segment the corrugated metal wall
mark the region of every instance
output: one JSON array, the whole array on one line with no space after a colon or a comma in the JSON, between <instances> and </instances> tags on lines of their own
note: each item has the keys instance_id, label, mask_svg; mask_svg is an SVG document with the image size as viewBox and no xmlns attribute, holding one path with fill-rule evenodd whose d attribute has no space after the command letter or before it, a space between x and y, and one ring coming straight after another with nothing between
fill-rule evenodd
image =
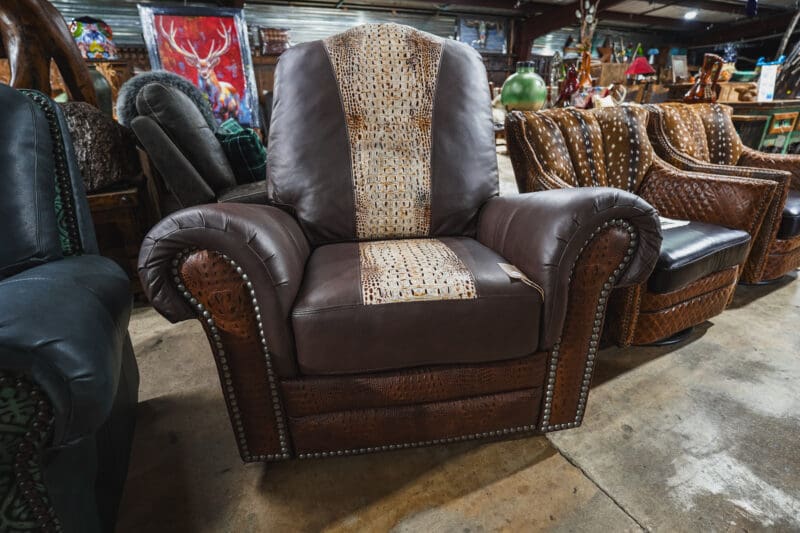
<instances>
[{"instance_id":1,"label":"corrugated metal wall","mask_svg":"<svg viewBox=\"0 0 800 533\"><path fill-rule=\"evenodd\" d=\"M322 38L360 24L374 22L395 22L408 25L444 37L454 36L456 24L455 17L448 15L424 15L367 11L352 9L335 9L247 4L245 12L249 29L258 26L284 28L290 29L290 36L294 44ZM119 45L143 45L141 26L138 13L136 0L51 0L68 21L73 18L81 16L92 16L105 20L113 29L115 42ZM184 5L180 2L158 2L157 6ZM202 4L187 2L186 5L199 5L208 7L209 4Z\"/></svg>"},{"instance_id":2,"label":"corrugated metal wall","mask_svg":"<svg viewBox=\"0 0 800 533\"><path fill-rule=\"evenodd\" d=\"M443 37L452 37L456 30L456 17L452 15L433 15L368 11L349 8L341 9L259 5L250 3L246 5L245 13L249 29L257 26L268 27L288 28L293 42L298 43L322 38L362 23L390 21L409 25ZM143 45L141 27L137 7L137 0L51 0L68 21L73 18L88 15L103 19L111 26L115 34L115 42L119 45ZM633 31L622 31L599 27L595 33L595 46L600 44L607 34L615 40L622 36L626 42L660 42L660 35L640 34ZM566 30L559 30L535 40L534 49L539 53L551 50L560 50L570 32ZM210 5L193 2L159 2L151 5L166 6L194 5L207 7ZM577 28L572 34L577 37ZM251 30L251 43L254 35Z\"/></svg>"},{"instance_id":3,"label":"corrugated metal wall","mask_svg":"<svg viewBox=\"0 0 800 533\"><path fill-rule=\"evenodd\" d=\"M296 43L319 39L343 31L359 24L381 22L394 22L407 25L443 37L451 37L455 34L456 21L454 16L436 15L422 15L402 13L395 15L387 12L359 11L351 8L346 10L321 8L277 6L271 6L248 4L245 11L248 26L259 26L285 28L290 29L290 38Z\"/></svg>"}]
</instances>

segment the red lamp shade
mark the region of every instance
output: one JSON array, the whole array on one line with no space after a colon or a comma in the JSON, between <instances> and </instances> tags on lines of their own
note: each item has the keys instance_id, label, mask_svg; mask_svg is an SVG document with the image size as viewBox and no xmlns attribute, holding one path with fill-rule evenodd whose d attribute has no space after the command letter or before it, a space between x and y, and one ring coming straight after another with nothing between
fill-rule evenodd
<instances>
[{"instance_id":1,"label":"red lamp shade","mask_svg":"<svg viewBox=\"0 0 800 533\"><path fill-rule=\"evenodd\" d=\"M627 75L644 75L653 74L655 71L644 56L638 56L632 63L625 73Z\"/></svg>"}]
</instances>

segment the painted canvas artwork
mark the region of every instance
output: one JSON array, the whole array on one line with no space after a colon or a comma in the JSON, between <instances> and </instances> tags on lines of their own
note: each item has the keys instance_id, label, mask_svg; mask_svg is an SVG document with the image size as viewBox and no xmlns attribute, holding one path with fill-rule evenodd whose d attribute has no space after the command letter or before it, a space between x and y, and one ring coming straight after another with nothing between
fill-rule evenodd
<instances>
[{"instance_id":1,"label":"painted canvas artwork","mask_svg":"<svg viewBox=\"0 0 800 533\"><path fill-rule=\"evenodd\" d=\"M207 97L215 116L220 123L232 117L247 127L258 127L257 98L245 28L240 10L199 8L152 8L140 6L140 11L152 66L181 75L196 85Z\"/></svg>"}]
</instances>

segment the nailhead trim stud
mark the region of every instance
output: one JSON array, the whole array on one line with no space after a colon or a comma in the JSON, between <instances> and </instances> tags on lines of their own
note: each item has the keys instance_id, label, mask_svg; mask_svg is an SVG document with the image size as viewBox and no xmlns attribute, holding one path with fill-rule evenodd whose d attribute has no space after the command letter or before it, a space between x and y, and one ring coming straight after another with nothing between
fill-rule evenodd
<instances>
[{"instance_id":1,"label":"nailhead trim stud","mask_svg":"<svg viewBox=\"0 0 800 533\"><path fill-rule=\"evenodd\" d=\"M578 255L579 257L591 241L599 232L611 227L621 227L629 232L630 238L629 246L622 261L603 285L595 312L591 335L584 370L576 413L573 421L559 424L549 424L555 387L556 372L559 356L561 338L557 341L551 352L545 392L545 400L540 431L545 432L573 428L581 424L584 413L595 360L599 344L602 323L608 298L619 277L624 271L631 259L638 243L636 229L628 222L617 218L604 223L593 232L583 245ZM570 283L575 270L574 265L569 277Z\"/></svg>"},{"instance_id":2,"label":"nailhead trim stud","mask_svg":"<svg viewBox=\"0 0 800 533\"><path fill-rule=\"evenodd\" d=\"M356 455L379 452L413 448L441 444L458 442L503 436L503 435L522 434L532 432L536 430L535 424L531 424L509 428L465 435L461 436L406 443L386 445L322 452L311 452L297 455L299 459L325 458L330 457Z\"/></svg>"},{"instance_id":3,"label":"nailhead trim stud","mask_svg":"<svg viewBox=\"0 0 800 533\"><path fill-rule=\"evenodd\" d=\"M267 369L267 376L272 404L275 415L281 453L274 454L254 455L250 453L237 400L230 376L228 361L219 331L211 314L187 289L179 275L178 268L182 261L195 250L186 248L181 251L172 262L173 279L178 290L197 313L198 319L207 324L222 372L221 382L230 406L230 414L239 447L245 461L271 461L291 458L286 430L286 424L278 392L277 381L273 368L271 356L264 333L260 310L253 285L248 276L236 262L220 252L215 252L225 259L245 283L250 297L257 324L260 343Z\"/></svg>"}]
</instances>

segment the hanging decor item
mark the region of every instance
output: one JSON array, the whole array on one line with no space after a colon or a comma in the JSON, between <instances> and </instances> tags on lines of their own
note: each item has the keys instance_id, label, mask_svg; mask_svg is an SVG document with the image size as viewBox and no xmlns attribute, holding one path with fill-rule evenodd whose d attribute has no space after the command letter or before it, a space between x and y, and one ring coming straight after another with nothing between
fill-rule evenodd
<instances>
[{"instance_id":1,"label":"hanging decor item","mask_svg":"<svg viewBox=\"0 0 800 533\"><path fill-rule=\"evenodd\" d=\"M102 20L91 17L80 17L72 20L69 25L69 30L83 58L93 60L113 60L117 59L117 50L115 45L112 40L113 34L111 27Z\"/></svg>"},{"instance_id":2,"label":"hanging decor item","mask_svg":"<svg viewBox=\"0 0 800 533\"><path fill-rule=\"evenodd\" d=\"M152 7L139 5L139 9L144 36L153 70L162 69L180 75L196 85L207 97L216 119L221 123L230 118L234 118L245 127L259 128L258 98L245 21L242 9L190 7Z\"/></svg>"},{"instance_id":3,"label":"hanging decor item","mask_svg":"<svg viewBox=\"0 0 800 533\"><path fill-rule=\"evenodd\" d=\"M516 72L507 78L502 88L501 95L501 101L507 110L536 111L542 108L547 98L547 88L545 82L536 72L532 61L522 61L516 63Z\"/></svg>"},{"instance_id":4,"label":"hanging decor item","mask_svg":"<svg viewBox=\"0 0 800 533\"><path fill-rule=\"evenodd\" d=\"M748 17L752 18L756 16L758 12L758 0L746 0L745 8L745 12Z\"/></svg>"},{"instance_id":5,"label":"hanging decor item","mask_svg":"<svg viewBox=\"0 0 800 533\"><path fill-rule=\"evenodd\" d=\"M715 102L717 97L716 91L718 79L724 62L723 58L715 54L705 53L703 64L697 75L693 85L684 97L684 102L688 103Z\"/></svg>"},{"instance_id":6,"label":"hanging decor item","mask_svg":"<svg viewBox=\"0 0 800 533\"><path fill-rule=\"evenodd\" d=\"M600 0L595 0L594 4L590 0L583 0L579 5L579 9L575 12L577 19L581 22L580 39L581 58L580 63L580 69L578 73L578 83L580 87L589 87L592 85L591 70L591 61L592 39L598 21L597 16L597 7Z\"/></svg>"}]
</instances>

